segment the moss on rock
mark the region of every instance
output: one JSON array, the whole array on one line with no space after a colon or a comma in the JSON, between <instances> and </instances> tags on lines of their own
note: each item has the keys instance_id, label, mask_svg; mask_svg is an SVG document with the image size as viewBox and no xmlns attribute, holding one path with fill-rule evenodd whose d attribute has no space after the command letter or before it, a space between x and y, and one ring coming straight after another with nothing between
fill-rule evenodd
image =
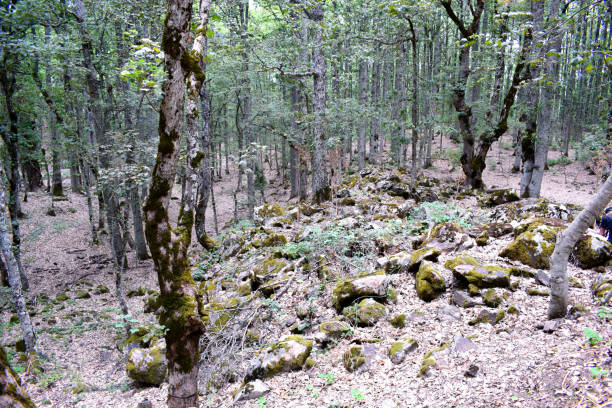
<instances>
[{"instance_id":1,"label":"moss on rock","mask_svg":"<svg viewBox=\"0 0 612 408\"><path fill-rule=\"evenodd\" d=\"M372 326L379 320L387 315L387 309L385 306L371 298L364 299L355 306L352 306L344 308L343 313L349 319L356 322L360 326Z\"/></svg>"},{"instance_id":2,"label":"moss on rock","mask_svg":"<svg viewBox=\"0 0 612 408\"><path fill-rule=\"evenodd\" d=\"M404 314L399 314L394 316L390 319L390 321L391 325L396 328L404 328L405 326L406 315Z\"/></svg>"},{"instance_id":3,"label":"moss on rock","mask_svg":"<svg viewBox=\"0 0 612 408\"><path fill-rule=\"evenodd\" d=\"M337 311L341 311L345 307L350 305L354 300L365 297L370 297L382 299L386 298L389 285L388 277L384 274L378 273L339 280L333 291L332 302Z\"/></svg>"},{"instance_id":4,"label":"moss on rock","mask_svg":"<svg viewBox=\"0 0 612 408\"><path fill-rule=\"evenodd\" d=\"M129 377L141 383L153 385L160 385L165 379L167 371L167 365L165 345L164 341L158 341L153 347L147 348L134 348L129 352L126 366L126 370Z\"/></svg>"},{"instance_id":5,"label":"moss on rock","mask_svg":"<svg viewBox=\"0 0 612 408\"><path fill-rule=\"evenodd\" d=\"M365 364L366 358L363 351L363 346L359 345L353 345L346 350L343 356L343 363L348 372L352 372L356 370L364 364Z\"/></svg>"},{"instance_id":6,"label":"moss on rock","mask_svg":"<svg viewBox=\"0 0 612 408\"><path fill-rule=\"evenodd\" d=\"M426 261L421 263L421 265L416 275L416 290L419 298L425 301L431 301L445 291L446 284L444 279L435 264Z\"/></svg>"},{"instance_id":7,"label":"moss on rock","mask_svg":"<svg viewBox=\"0 0 612 408\"><path fill-rule=\"evenodd\" d=\"M297 370L301 369L305 364L310 354L313 345L312 341L306 339L300 335L283 336L279 341L264 348L257 353L256 364L252 366L245 378L244 383L256 379L268 378L280 373Z\"/></svg>"},{"instance_id":8,"label":"moss on rock","mask_svg":"<svg viewBox=\"0 0 612 408\"><path fill-rule=\"evenodd\" d=\"M485 293L483 297L484 302L486 306L494 308L498 307L501 303L502 302L502 298L498 296L494 289L490 287Z\"/></svg>"}]
</instances>

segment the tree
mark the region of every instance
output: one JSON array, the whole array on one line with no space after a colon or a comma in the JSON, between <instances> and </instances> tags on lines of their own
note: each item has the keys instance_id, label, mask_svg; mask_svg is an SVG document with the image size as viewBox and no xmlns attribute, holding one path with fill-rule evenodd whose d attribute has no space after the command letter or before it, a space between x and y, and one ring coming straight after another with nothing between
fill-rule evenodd
<instances>
[{"instance_id":1,"label":"tree","mask_svg":"<svg viewBox=\"0 0 612 408\"><path fill-rule=\"evenodd\" d=\"M199 89L204 79L202 68L204 40L207 30L210 1L200 0L199 20L193 50L187 50L192 12L192 0L169 0L163 30L161 47L164 53L166 78L163 85L163 94L159 115L159 144L146 202L144 207L146 222L145 231L160 286L159 304L161 308L159 320L167 329L166 340L169 376L168 407L179 408L197 406L198 395L199 341L204 329L204 325L199 312L202 302L201 296L191 274L188 253L192 235L196 187L192 184L187 186L176 227L171 227L168 208L176 175L185 109L185 87L189 88L188 111L188 182L196 181L199 162L195 135Z\"/></svg>"},{"instance_id":2,"label":"tree","mask_svg":"<svg viewBox=\"0 0 612 408\"><path fill-rule=\"evenodd\" d=\"M567 265L570 254L576 243L587 229L593 224L595 220L612 198L612 177L611 175L599 190L597 194L566 229L561 232L557 235L557 241L550 262L551 284L550 283L551 291L548 312L548 319L563 318L567 314L568 296L568 288Z\"/></svg>"}]
</instances>

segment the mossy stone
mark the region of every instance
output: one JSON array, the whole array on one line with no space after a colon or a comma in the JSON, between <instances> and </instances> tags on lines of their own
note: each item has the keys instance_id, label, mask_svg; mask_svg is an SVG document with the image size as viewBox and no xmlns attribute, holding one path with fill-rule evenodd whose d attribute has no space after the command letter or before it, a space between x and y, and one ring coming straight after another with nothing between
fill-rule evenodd
<instances>
[{"instance_id":1,"label":"mossy stone","mask_svg":"<svg viewBox=\"0 0 612 408\"><path fill-rule=\"evenodd\" d=\"M512 305L506 309L506 313L509 314L513 315L517 315L519 314L519 310L518 309L515 305Z\"/></svg>"},{"instance_id":2,"label":"mossy stone","mask_svg":"<svg viewBox=\"0 0 612 408\"><path fill-rule=\"evenodd\" d=\"M334 319L321 323L319 326L319 331L325 335L326 340L336 341L341 339L345 337L352 332L351 327L346 323L338 319Z\"/></svg>"},{"instance_id":3,"label":"mossy stone","mask_svg":"<svg viewBox=\"0 0 612 408\"><path fill-rule=\"evenodd\" d=\"M366 358L363 350L363 346L359 345L353 345L346 350L343 356L343 363L348 372L353 372L356 370L364 364L365 364Z\"/></svg>"},{"instance_id":4,"label":"mossy stone","mask_svg":"<svg viewBox=\"0 0 612 408\"><path fill-rule=\"evenodd\" d=\"M13 313L9 319L9 323L12 324L17 323L19 322L19 318L18 315L14 314Z\"/></svg>"},{"instance_id":5,"label":"mossy stone","mask_svg":"<svg viewBox=\"0 0 612 408\"><path fill-rule=\"evenodd\" d=\"M448 260L444 263L445 267L452 271L459 265L469 265L476 266L480 264L473 256L466 254L461 254L453 258Z\"/></svg>"},{"instance_id":6,"label":"mossy stone","mask_svg":"<svg viewBox=\"0 0 612 408\"><path fill-rule=\"evenodd\" d=\"M418 271L423 261L427 261L436 262L441 253L439 249L430 247L423 247L413 252L410 256L410 263L408 269L409 271L414 272Z\"/></svg>"},{"instance_id":7,"label":"mossy stone","mask_svg":"<svg viewBox=\"0 0 612 408\"><path fill-rule=\"evenodd\" d=\"M70 298L65 291L64 293L60 294L55 297L55 301L59 302L63 302L69 299L71 299Z\"/></svg>"},{"instance_id":8,"label":"mossy stone","mask_svg":"<svg viewBox=\"0 0 612 408\"><path fill-rule=\"evenodd\" d=\"M530 296L541 296L546 297L550 295L549 291L545 290L541 290L537 288L532 287L527 290L527 294Z\"/></svg>"},{"instance_id":9,"label":"mossy stone","mask_svg":"<svg viewBox=\"0 0 612 408\"><path fill-rule=\"evenodd\" d=\"M405 326L406 315L404 314L400 314L393 316L390 320L390 322L393 327L400 328L404 328Z\"/></svg>"},{"instance_id":10,"label":"mossy stone","mask_svg":"<svg viewBox=\"0 0 612 408\"><path fill-rule=\"evenodd\" d=\"M499 256L518 261L537 269L550 269L550 258L554 250L557 233L562 230L562 227L554 227L538 222L533 222L528 225L526 230L519 235L505 248L500 252Z\"/></svg>"},{"instance_id":11,"label":"mossy stone","mask_svg":"<svg viewBox=\"0 0 612 408\"><path fill-rule=\"evenodd\" d=\"M258 362L249 371L245 378L244 383L256 379L268 378L280 373L302 369L312 349L313 342L300 335L283 336L279 341L268 346L258 352L257 357Z\"/></svg>"},{"instance_id":12,"label":"mossy stone","mask_svg":"<svg viewBox=\"0 0 612 408\"><path fill-rule=\"evenodd\" d=\"M107 286L103 285L98 285L96 288L95 293L98 294L105 294L110 292L110 290Z\"/></svg>"},{"instance_id":13,"label":"mossy stone","mask_svg":"<svg viewBox=\"0 0 612 408\"><path fill-rule=\"evenodd\" d=\"M360 326L372 326L379 320L387 315L387 309L385 306L371 298L364 299L355 306L348 307L343 310L348 319L353 320Z\"/></svg>"},{"instance_id":14,"label":"mossy stone","mask_svg":"<svg viewBox=\"0 0 612 408\"><path fill-rule=\"evenodd\" d=\"M129 377L141 383L159 386L165 379L167 371L167 364L165 346L164 342L158 342L155 346L148 348L135 348L129 351L126 367L126 371Z\"/></svg>"},{"instance_id":15,"label":"mossy stone","mask_svg":"<svg viewBox=\"0 0 612 408\"><path fill-rule=\"evenodd\" d=\"M423 261L416 275L416 290L419 298L425 301L431 301L442 293L443 293L446 287L446 284L441 274L436 265L430 262Z\"/></svg>"},{"instance_id":16,"label":"mossy stone","mask_svg":"<svg viewBox=\"0 0 612 408\"><path fill-rule=\"evenodd\" d=\"M476 296L480 295L480 291L478 287L478 286L475 285L470 283L469 285L468 283L468 294L471 296Z\"/></svg>"},{"instance_id":17,"label":"mossy stone","mask_svg":"<svg viewBox=\"0 0 612 408\"><path fill-rule=\"evenodd\" d=\"M285 235L281 234L271 234L261 242L261 246L263 247L282 246L287 244L287 239Z\"/></svg>"},{"instance_id":18,"label":"mossy stone","mask_svg":"<svg viewBox=\"0 0 612 408\"><path fill-rule=\"evenodd\" d=\"M485 293L483 297L484 302L486 306L494 308L498 307L501 303L502 301L501 297L498 296L496 292L493 288L489 288Z\"/></svg>"},{"instance_id":19,"label":"mossy stone","mask_svg":"<svg viewBox=\"0 0 612 408\"><path fill-rule=\"evenodd\" d=\"M344 307L349 305L355 300L360 298L369 297L386 299L389 283L388 279L384 273L378 273L339 280L334 288L332 296L332 302L337 311L341 311Z\"/></svg>"},{"instance_id":20,"label":"mossy stone","mask_svg":"<svg viewBox=\"0 0 612 408\"><path fill-rule=\"evenodd\" d=\"M87 299L91 298L91 296L89 292L85 290L78 290L75 295L75 298L78 299Z\"/></svg>"},{"instance_id":21,"label":"mossy stone","mask_svg":"<svg viewBox=\"0 0 612 408\"><path fill-rule=\"evenodd\" d=\"M483 230L480 235L476 238L476 242L477 246L486 246L488 242L489 238L489 234L487 230Z\"/></svg>"},{"instance_id":22,"label":"mossy stone","mask_svg":"<svg viewBox=\"0 0 612 408\"><path fill-rule=\"evenodd\" d=\"M417 349L418 345L417 341L413 339L403 339L391 343L389 350L389 357L392 363L396 364L400 364L404 361L407 354Z\"/></svg>"},{"instance_id":23,"label":"mossy stone","mask_svg":"<svg viewBox=\"0 0 612 408\"><path fill-rule=\"evenodd\" d=\"M267 203L260 207L256 211L257 215L262 218L267 218L279 216L285 216L286 212L279 204L273 203Z\"/></svg>"},{"instance_id":24,"label":"mossy stone","mask_svg":"<svg viewBox=\"0 0 612 408\"><path fill-rule=\"evenodd\" d=\"M590 269L605 265L612 258L612 245L603 237L597 234L589 233L579 239L574 248L572 254L580 267L584 269Z\"/></svg>"}]
</instances>

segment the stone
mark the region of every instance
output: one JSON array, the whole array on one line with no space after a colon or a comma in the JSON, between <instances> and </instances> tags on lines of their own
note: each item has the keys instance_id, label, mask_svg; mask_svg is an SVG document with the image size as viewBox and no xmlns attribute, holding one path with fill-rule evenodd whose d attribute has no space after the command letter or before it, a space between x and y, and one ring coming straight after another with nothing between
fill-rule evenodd
<instances>
[{"instance_id":1,"label":"stone","mask_svg":"<svg viewBox=\"0 0 612 408\"><path fill-rule=\"evenodd\" d=\"M560 320L556 319L554 320L549 320L544 322L542 330L546 333L552 333L558 330L560 326Z\"/></svg>"},{"instance_id":2,"label":"stone","mask_svg":"<svg viewBox=\"0 0 612 408\"><path fill-rule=\"evenodd\" d=\"M245 243L245 238L236 234L232 234L221 242L220 249L220 254L221 258L226 259L236 255L242 248Z\"/></svg>"},{"instance_id":3,"label":"stone","mask_svg":"<svg viewBox=\"0 0 612 408\"><path fill-rule=\"evenodd\" d=\"M476 237L476 245L479 246L486 246L488 242L489 236L488 231L484 230Z\"/></svg>"},{"instance_id":4,"label":"stone","mask_svg":"<svg viewBox=\"0 0 612 408\"><path fill-rule=\"evenodd\" d=\"M343 363L348 372L353 372L363 365L366 361L366 356L364 355L363 346L359 345L352 345L347 349L343 355Z\"/></svg>"},{"instance_id":5,"label":"stone","mask_svg":"<svg viewBox=\"0 0 612 408\"><path fill-rule=\"evenodd\" d=\"M350 197L350 193L348 189L344 188L342 189L341 189L336 193L336 197L339 198L345 198Z\"/></svg>"},{"instance_id":6,"label":"stone","mask_svg":"<svg viewBox=\"0 0 612 408\"><path fill-rule=\"evenodd\" d=\"M486 191L484 197L478 200L479 204L483 207L492 207L503 204L514 202L519 200L519 196L511 189L497 189L493 190Z\"/></svg>"},{"instance_id":7,"label":"stone","mask_svg":"<svg viewBox=\"0 0 612 408\"><path fill-rule=\"evenodd\" d=\"M158 340L152 347L146 348L133 348L128 354L126 367L127 375L131 378L141 383L158 386L165 380L168 367L168 363L166 359L166 346L164 340Z\"/></svg>"},{"instance_id":8,"label":"stone","mask_svg":"<svg viewBox=\"0 0 612 408\"><path fill-rule=\"evenodd\" d=\"M486 232L487 236L491 238L497 238L513 233L514 227L509 223L504 223L494 222L486 224L476 227L468 232L469 235L475 238L485 233Z\"/></svg>"},{"instance_id":9,"label":"stone","mask_svg":"<svg viewBox=\"0 0 612 408\"><path fill-rule=\"evenodd\" d=\"M299 370L303 367L312 350L313 342L300 335L293 335L283 337L277 342L267 346L260 350L252 361L248 369L245 378L245 382L260 379L268 378L280 373Z\"/></svg>"},{"instance_id":10,"label":"stone","mask_svg":"<svg viewBox=\"0 0 612 408\"><path fill-rule=\"evenodd\" d=\"M265 283L268 282L277 277L280 272L288 266L288 263L282 259L280 259L270 256L259 263L254 267L253 267L249 273L249 277L251 284L251 289L255 290Z\"/></svg>"},{"instance_id":11,"label":"stone","mask_svg":"<svg viewBox=\"0 0 612 408\"><path fill-rule=\"evenodd\" d=\"M438 258L441 253L437 248L427 247L427 246L413 252L410 257L410 262L408 266L408 271L413 272L418 271L423 261L427 261L436 262Z\"/></svg>"},{"instance_id":12,"label":"stone","mask_svg":"<svg viewBox=\"0 0 612 408\"><path fill-rule=\"evenodd\" d=\"M441 319L446 320L452 320L461 321L462 319L462 314L460 310L456 307L451 305L444 305L438 309L438 315Z\"/></svg>"},{"instance_id":13,"label":"stone","mask_svg":"<svg viewBox=\"0 0 612 408\"><path fill-rule=\"evenodd\" d=\"M145 399L138 403L137 408L153 408L152 402L145 398Z\"/></svg>"},{"instance_id":14,"label":"stone","mask_svg":"<svg viewBox=\"0 0 612 408\"><path fill-rule=\"evenodd\" d=\"M236 395L235 399L236 401L257 399L265 395L270 392L270 387L265 383L259 379L256 379L247 383L240 389Z\"/></svg>"},{"instance_id":15,"label":"stone","mask_svg":"<svg viewBox=\"0 0 612 408\"><path fill-rule=\"evenodd\" d=\"M373 326L379 320L383 318L387 315L387 309L385 306L371 298L364 299L355 306L351 306L344 308L343 312L350 321L355 321L360 326Z\"/></svg>"},{"instance_id":16,"label":"stone","mask_svg":"<svg viewBox=\"0 0 612 408\"><path fill-rule=\"evenodd\" d=\"M453 351L457 353L464 353L468 351L473 350L477 348L475 344L468 338L462 336L462 335L459 334L455 337L454 342Z\"/></svg>"},{"instance_id":17,"label":"stone","mask_svg":"<svg viewBox=\"0 0 612 408\"><path fill-rule=\"evenodd\" d=\"M386 298L389 286L389 282L388 277L384 274L373 274L369 275L361 276L345 279L339 280L333 291L332 302L337 311L341 311L344 307L348 306L355 300L360 298L369 297L384 299Z\"/></svg>"},{"instance_id":18,"label":"stone","mask_svg":"<svg viewBox=\"0 0 612 408\"><path fill-rule=\"evenodd\" d=\"M432 228L427 235L421 246L422 247L430 247L435 248L444 253L453 252L459 250L469 249L475 245L475 241L465 233L459 224L453 223L441 223Z\"/></svg>"},{"instance_id":19,"label":"stone","mask_svg":"<svg viewBox=\"0 0 612 408\"><path fill-rule=\"evenodd\" d=\"M555 246L557 234L561 229L561 227L554 227L538 221L530 223L525 231L521 233L505 248L500 252L499 256L520 262L537 269L550 269L550 257L552 254Z\"/></svg>"},{"instance_id":20,"label":"stone","mask_svg":"<svg viewBox=\"0 0 612 408\"><path fill-rule=\"evenodd\" d=\"M488 323L492 325L496 324L505 318L505 311L501 310L494 312L487 310L482 310L478 316L474 319L468 322L469 325L476 325L482 323Z\"/></svg>"},{"instance_id":21,"label":"stone","mask_svg":"<svg viewBox=\"0 0 612 408\"><path fill-rule=\"evenodd\" d=\"M324 322L319 325L319 331L320 335L315 337L317 341L324 344L328 343L332 341L337 341L343 338L348 336L352 331L352 330L349 324L338 319L332 319Z\"/></svg>"},{"instance_id":22,"label":"stone","mask_svg":"<svg viewBox=\"0 0 612 408\"><path fill-rule=\"evenodd\" d=\"M448 349L449 343L445 343L445 344L435 349L428 351L425 355L422 361L417 377L428 377L432 374L431 369L443 367L446 365L446 358L448 355Z\"/></svg>"},{"instance_id":23,"label":"stone","mask_svg":"<svg viewBox=\"0 0 612 408\"><path fill-rule=\"evenodd\" d=\"M476 377L479 371L479 367L477 365L471 364L468 369L464 372L464 376L466 377L470 377L471 378Z\"/></svg>"},{"instance_id":24,"label":"stone","mask_svg":"<svg viewBox=\"0 0 612 408\"><path fill-rule=\"evenodd\" d=\"M472 265L462 264L456 266L452 269L454 278L459 285L465 287L471 284L479 288L508 287L510 284L510 271L504 268L494 265Z\"/></svg>"},{"instance_id":25,"label":"stone","mask_svg":"<svg viewBox=\"0 0 612 408\"><path fill-rule=\"evenodd\" d=\"M389 349L389 358L393 364L401 364L405 359L408 354L412 352L418 348L418 344L416 340L412 339L404 339L399 340L392 343Z\"/></svg>"},{"instance_id":26,"label":"stone","mask_svg":"<svg viewBox=\"0 0 612 408\"><path fill-rule=\"evenodd\" d=\"M591 285L591 292L594 298L598 298L602 299L606 297L608 293L612 290L612 275L607 274L605 275L596 277Z\"/></svg>"},{"instance_id":27,"label":"stone","mask_svg":"<svg viewBox=\"0 0 612 408\"><path fill-rule=\"evenodd\" d=\"M386 257L385 261L381 261L379 264L384 264L385 271L389 274L406 273L412 265L412 259L410 253L403 251L387 257Z\"/></svg>"},{"instance_id":28,"label":"stone","mask_svg":"<svg viewBox=\"0 0 612 408\"><path fill-rule=\"evenodd\" d=\"M493 308L497 307L501 304L502 300L503 299L499 296L497 294L493 288L491 288L486 291L484 296L483 297L484 302L486 306Z\"/></svg>"},{"instance_id":29,"label":"stone","mask_svg":"<svg viewBox=\"0 0 612 408\"><path fill-rule=\"evenodd\" d=\"M593 231L589 231L579 239L574 248L572 254L576 264L583 269L590 269L605 265L612 257L612 245L602 236Z\"/></svg>"},{"instance_id":30,"label":"stone","mask_svg":"<svg viewBox=\"0 0 612 408\"><path fill-rule=\"evenodd\" d=\"M480 303L473 298L460 291L454 291L451 298L451 303L459 307L466 308L470 308L475 306Z\"/></svg>"},{"instance_id":31,"label":"stone","mask_svg":"<svg viewBox=\"0 0 612 408\"><path fill-rule=\"evenodd\" d=\"M417 295L421 300L430 301L434 299L445 291L446 285L443 277L436 264L426 261L420 263L420 267L416 275L416 287Z\"/></svg>"},{"instance_id":32,"label":"stone","mask_svg":"<svg viewBox=\"0 0 612 408\"><path fill-rule=\"evenodd\" d=\"M254 211L257 218L263 219L268 218L280 216L285 216L286 212L279 204L273 203L267 203L261 206L256 207Z\"/></svg>"}]
</instances>

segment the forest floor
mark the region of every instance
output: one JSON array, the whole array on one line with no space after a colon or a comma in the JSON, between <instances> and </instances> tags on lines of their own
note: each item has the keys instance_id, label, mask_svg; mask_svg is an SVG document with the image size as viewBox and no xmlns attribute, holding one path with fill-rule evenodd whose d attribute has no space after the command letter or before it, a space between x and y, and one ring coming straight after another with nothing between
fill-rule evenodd
<instances>
[{"instance_id":1,"label":"forest floor","mask_svg":"<svg viewBox=\"0 0 612 408\"><path fill-rule=\"evenodd\" d=\"M459 315L448 311L450 292L426 304L415 296L413 275L400 274L391 276L392 285L399 292L397 302L391 306L393 314L404 313L408 316L405 328L399 329L385 321L372 327L355 327L352 337L343 339L333 348L316 350L312 355L317 364L313 369L282 374L265 381L272 389L265 399L234 402L232 394L241 382L222 384L213 392L205 392L200 404L207 407L416 407L439 406L474 407L526 407L607 406L611 392L608 378L593 378L591 369L603 361L612 335L612 329L588 290L596 272L569 266L569 275L582 283L582 287L571 287L570 304L583 306L587 310L574 320L564 320L554 333L546 334L535 326L545 321L548 297L528 296L525 290L535 285L532 279L521 279L520 290L506 293L505 305L515 305L519 312L518 316L509 316L498 324L467 325L477 310L461 309ZM124 333L114 289L114 271L106 236L100 236L103 244L92 247L85 196L68 192L66 201L54 201L56 216L45 215L52 201L46 193L31 193L23 207L26 216L22 225L22 257L31 285L29 298L40 349L45 360L43 373L35 376L27 371L13 347L20 336L18 323L10 323L9 292L3 288L0 292L0 346L6 347L13 364L27 382L27 389L38 406L65 407L134 407L146 397L156 407L164 407L168 387L142 387L127 377L125 369L126 355L117 346ZM595 193L598 183L596 176L590 175L582 163L575 162L568 165L556 165L546 172L542 190L542 197L558 203L585 205ZM155 289L158 283L150 261L138 261L133 251L128 253L129 268L125 273L125 289L132 318L140 324L155 322L154 315L143 312L144 300L138 288ZM520 175L510 172L513 157L507 140L492 147L484 177L486 186L517 189ZM466 353L450 353L432 376L416 378L424 352L452 341L459 334L471 339L476 348ZM348 373L342 365L342 354L351 343L377 338L375 356L362 371ZM233 219L234 172L214 184L219 231ZM316 282L311 276L293 280L294 287L276 302L281 315L290 316ZM407 334L418 341L419 349L399 365L392 364L385 353L391 342ZM482 261L510 266L496 255L511 239L503 236L485 247L475 247L466 251ZM425 173L433 177L459 179L462 171L443 155ZM270 172L266 201L286 205L294 202ZM314 301L313 306L320 311L321 319L335 314L329 306L333 284L329 283ZM472 196L449 202L475 219L486 216ZM284 320L273 319L261 339L270 341L289 333ZM337 207L328 217L312 217L312 225L327 226L340 213ZM602 340L593 347L585 340L585 327L601 334ZM374 258L366 258L362 264L346 267L355 275L357 267L374 268ZM307 226L303 223L285 228L288 239ZM475 378L464 377L464 373L471 364L481 369ZM214 231L212 211L209 204L207 219L208 231ZM362 191L350 191L355 198L367 198L373 195ZM194 263L198 261L200 252L194 244L192 251ZM454 147L445 139L443 149ZM254 347L240 356L253 354ZM441 256L442 262L455 254ZM551 152L550 157L555 158L559 152ZM356 215L349 212L342 217Z\"/></svg>"}]
</instances>

